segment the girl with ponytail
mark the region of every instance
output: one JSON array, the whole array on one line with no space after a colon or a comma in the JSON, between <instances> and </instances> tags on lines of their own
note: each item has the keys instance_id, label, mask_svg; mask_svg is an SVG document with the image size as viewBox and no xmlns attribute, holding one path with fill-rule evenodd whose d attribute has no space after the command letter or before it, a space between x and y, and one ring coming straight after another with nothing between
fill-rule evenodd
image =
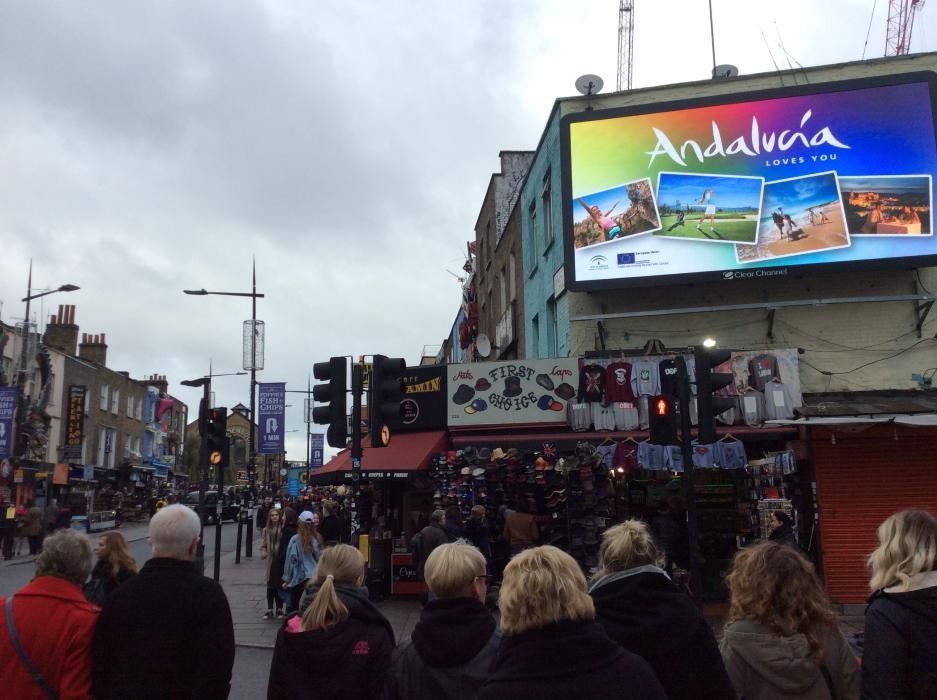
<instances>
[{"instance_id":1,"label":"girl with ponytail","mask_svg":"<svg viewBox=\"0 0 937 700\"><path fill-rule=\"evenodd\" d=\"M300 612L289 617L277 637L268 686L268 698L277 700L314 699L368 700L382 698L395 642L391 624L370 602L366 588L362 588L365 578L364 558L357 549L348 545L340 544L322 549L315 575L302 598Z\"/></svg>"}]
</instances>

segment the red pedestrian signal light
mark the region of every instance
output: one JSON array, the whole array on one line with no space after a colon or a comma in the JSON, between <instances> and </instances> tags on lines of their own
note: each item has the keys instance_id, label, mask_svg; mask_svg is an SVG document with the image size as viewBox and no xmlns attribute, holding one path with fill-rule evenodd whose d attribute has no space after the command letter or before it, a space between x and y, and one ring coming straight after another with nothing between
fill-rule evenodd
<instances>
[{"instance_id":1,"label":"red pedestrian signal light","mask_svg":"<svg viewBox=\"0 0 937 700\"><path fill-rule=\"evenodd\" d=\"M674 397L666 394L651 398L653 408L649 413L649 440L652 444L665 445L677 444L677 424L674 406Z\"/></svg>"},{"instance_id":2,"label":"red pedestrian signal light","mask_svg":"<svg viewBox=\"0 0 937 700\"><path fill-rule=\"evenodd\" d=\"M657 401L656 405L657 411L657 415L662 416L668 415L669 411L669 407L667 401L662 398Z\"/></svg>"}]
</instances>

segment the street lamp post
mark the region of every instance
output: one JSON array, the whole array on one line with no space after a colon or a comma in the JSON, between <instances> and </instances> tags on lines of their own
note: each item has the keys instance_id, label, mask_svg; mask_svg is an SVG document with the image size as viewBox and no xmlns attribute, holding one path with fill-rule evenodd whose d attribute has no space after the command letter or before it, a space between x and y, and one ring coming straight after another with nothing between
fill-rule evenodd
<instances>
[{"instance_id":1,"label":"street lamp post","mask_svg":"<svg viewBox=\"0 0 937 700\"><path fill-rule=\"evenodd\" d=\"M32 294L32 261L30 259L27 289L27 296L21 299L26 305L26 313L23 324L22 342L16 386L17 392L17 404L16 419L14 423L14 431L16 440L20 440L17 428L24 419L28 401L25 396L25 380L27 372L27 350L29 329L30 307L30 301L58 292L72 292L81 288L71 284L62 285L55 289L49 290L36 294ZM18 442L13 442L15 447Z\"/></svg>"},{"instance_id":2,"label":"street lamp post","mask_svg":"<svg viewBox=\"0 0 937 700\"><path fill-rule=\"evenodd\" d=\"M204 533L205 511L205 494L208 489L208 469L207 438L205 427L206 413L210 407L211 375L197 379L180 381L182 385L193 387L203 387L203 396L200 403L198 423L200 436L199 462L201 466L201 476L198 503L198 509L200 524L200 535L197 550L197 557L196 562L200 570L204 575Z\"/></svg>"},{"instance_id":3,"label":"street lamp post","mask_svg":"<svg viewBox=\"0 0 937 700\"><path fill-rule=\"evenodd\" d=\"M255 435L256 415L255 411L256 393L256 368L257 364L256 347L256 328L257 324L256 303L257 299L265 297L263 293L258 293L256 289L256 265L252 264L252 292L222 292L208 291L204 289L194 290L183 290L185 294L200 296L214 295L225 296L248 297L252 298L252 315L251 320L253 336L251 344L250 389L250 416L248 473L249 485L249 495L246 544L245 545L245 554L249 559L252 555L253 522L256 480L255 447ZM243 518L239 515L239 523Z\"/></svg>"}]
</instances>

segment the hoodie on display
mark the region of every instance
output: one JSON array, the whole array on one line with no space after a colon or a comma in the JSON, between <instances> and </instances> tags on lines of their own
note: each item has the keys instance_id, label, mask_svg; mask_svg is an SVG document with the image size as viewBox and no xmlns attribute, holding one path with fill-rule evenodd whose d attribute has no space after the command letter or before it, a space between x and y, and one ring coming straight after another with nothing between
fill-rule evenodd
<instances>
[{"instance_id":1,"label":"hoodie on display","mask_svg":"<svg viewBox=\"0 0 937 700\"><path fill-rule=\"evenodd\" d=\"M502 639L492 615L481 602L472 597L431 601L424 607L410 639L401 643L394 655L390 697L394 700L468 700L474 698L490 672Z\"/></svg>"},{"instance_id":2,"label":"hoodie on display","mask_svg":"<svg viewBox=\"0 0 937 700\"><path fill-rule=\"evenodd\" d=\"M820 667L810 656L809 644L803 633L781 638L766 625L754 620L742 620L731 624L725 628L721 649L726 668L738 695L746 700L773 700L786 697L792 700L829 700L830 693ZM833 682L837 700L858 700L860 696L860 673L858 663L839 629L832 629L824 640L823 659Z\"/></svg>"},{"instance_id":3,"label":"hoodie on display","mask_svg":"<svg viewBox=\"0 0 937 700\"><path fill-rule=\"evenodd\" d=\"M597 618L612 639L625 649L645 659L655 672L670 700L735 700L736 695L725 669L712 629L691 599L677 588L662 570L654 566L643 566L599 578L590 586L590 593L595 603Z\"/></svg>"},{"instance_id":4,"label":"hoodie on display","mask_svg":"<svg viewBox=\"0 0 937 700\"><path fill-rule=\"evenodd\" d=\"M895 697L910 700L931 700L937 696L937 571L912 576L910 591L902 592L892 587L873 595L865 614L865 634L863 650L862 691L863 700L890 700Z\"/></svg>"},{"instance_id":5,"label":"hoodie on display","mask_svg":"<svg viewBox=\"0 0 937 700\"><path fill-rule=\"evenodd\" d=\"M604 368L599 365L594 364L590 364L582 367L580 371L579 384L579 388L577 398L577 402L581 403L583 402L590 403L603 401L605 388L606 372Z\"/></svg>"}]
</instances>

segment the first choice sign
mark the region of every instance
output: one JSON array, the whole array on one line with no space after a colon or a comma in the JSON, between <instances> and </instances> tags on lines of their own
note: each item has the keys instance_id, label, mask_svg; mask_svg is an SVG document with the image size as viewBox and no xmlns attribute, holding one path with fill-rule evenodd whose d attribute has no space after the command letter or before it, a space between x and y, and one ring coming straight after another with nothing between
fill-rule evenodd
<instances>
[{"instance_id":1,"label":"first choice sign","mask_svg":"<svg viewBox=\"0 0 937 700\"><path fill-rule=\"evenodd\" d=\"M448 366L448 426L464 426L563 423L567 421L566 404L576 396L578 380L578 361L575 357L550 359L487 363L474 363Z\"/></svg>"}]
</instances>

